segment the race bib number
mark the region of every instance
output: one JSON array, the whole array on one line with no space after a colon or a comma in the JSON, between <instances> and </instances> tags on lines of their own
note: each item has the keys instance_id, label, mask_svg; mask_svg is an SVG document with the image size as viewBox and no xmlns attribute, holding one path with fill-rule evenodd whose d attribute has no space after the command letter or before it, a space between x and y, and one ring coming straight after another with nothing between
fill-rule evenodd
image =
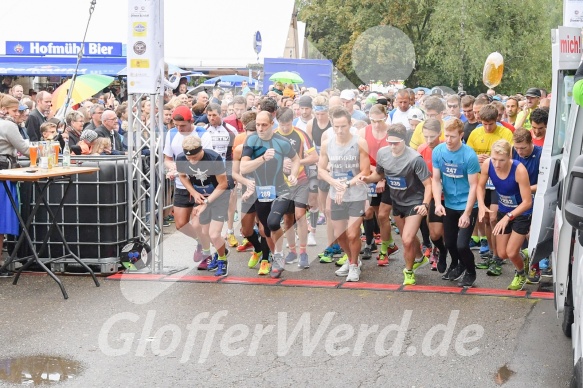
<instances>
[{"instance_id":1,"label":"race bib number","mask_svg":"<svg viewBox=\"0 0 583 388\"><path fill-rule=\"evenodd\" d=\"M256 192L257 198L259 202L272 202L276 199L276 195L275 186L256 186Z\"/></svg>"},{"instance_id":2,"label":"race bib number","mask_svg":"<svg viewBox=\"0 0 583 388\"><path fill-rule=\"evenodd\" d=\"M389 187L396 190L405 190L407 189L407 185L406 181L404 177L392 177L386 176L386 180Z\"/></svg>"},{"instance_id":3,"label":"race bib number","mask_svg":"<svg viewBox=\"0 0 583 388\"><path fill-rule=\"evenodd\" d=\"M491 182L491 178L488 178L487 182L486 183L486 189L491 190L495 190L495 188L492 181Z\"/></svg>"},{"instance_id":4,"label":"race bib number","mask_svg":"<svg viewBox=\"0 0 583 388\"><path fill-rule=\"evenodd\" d=\"M333 173L333 177L334 179L343 180L348 180L353 178L353 174L352 171L344 172L338 172L334 171Z\"/></svg>"},{"instance_id":5,"label":"race bib number","mask_svg":"<svg viewBox=\"0 0 583 388\"><path fill-rule=\"evenodd\" d=\"M500 194L498 195L499 199L499 204L505 206L505 207L516 208L518 205L516 198L514 195L509 196Z\"/></svg>"},{"instance_id":6,"label":"race bib number","mask_svg":"<svg viewBox=\"0 0 583 388\"><path fill-rule=\"evenodd\" d=\"M199 186L197 185L193 185L194 189L199 193L205 196L209 196L213 192L215 188L213 184L209 184L207 185Z\"/></svg>"},{"instance_id":7,"label":"race bib number","mask_svg":"<svg viewBox=\"0 0 583 388\"><path fill-rule=\"evenodd\" d=\"M376 183L370 183L368 187L368 196L371 197L377 197L378 195L376 191L376 187L377 187Z\"/></svg>"},{"instance_id":8,"label":"race bib number","mask_svg":"<svg viewBox=\"0 0 583 388\"><path fill-rule=\"evenodd\" d=\"M463 178L463 171L460 165L451 163L444 163L442 170L443 175L452 178Z\"/></svg>"}]
</instances>

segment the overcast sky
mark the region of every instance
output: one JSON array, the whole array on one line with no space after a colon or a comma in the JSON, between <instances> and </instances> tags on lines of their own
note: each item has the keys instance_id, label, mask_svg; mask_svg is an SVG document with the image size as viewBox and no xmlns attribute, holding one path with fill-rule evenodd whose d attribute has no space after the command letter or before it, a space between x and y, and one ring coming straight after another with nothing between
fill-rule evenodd
<instances>
[{"instance_id":1,"label":"overcast sky","mask_svg":"<svg viewBox=\"0 0 583 388\"><path fill-rule=\"evenodd\" d=\"M256 62L256 55L253 49L254 32L258 30L262 33L263 43L260 59L267 57L281 57L284 51L294 0L225 0L201 1L165 0L165 41L164 45L166 62L185 67L196 66L207 66L244 65ZM11 0L3 0L0 15L2 30L0 37L0 54L13 54L5 52L5 41L33 41L78 42L82 41L88 17L91 0L29 0L24 3ZM118 42L127 43L128 2L117 0L97 0L86 41L99 42Z\"/></svg>"}]
</instances>

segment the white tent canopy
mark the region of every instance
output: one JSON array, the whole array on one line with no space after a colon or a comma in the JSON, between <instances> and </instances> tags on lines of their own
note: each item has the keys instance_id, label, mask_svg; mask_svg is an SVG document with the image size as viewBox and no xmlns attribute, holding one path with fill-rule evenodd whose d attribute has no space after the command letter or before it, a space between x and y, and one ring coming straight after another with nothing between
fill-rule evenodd
<instances>
[{"instance_id":1,"label":"white tent canopy","mask_svg":"<svg viewBox=\"0 0 583 388\"><path fill-rule=\"evenodd\" d=\"M253 39L255 31L261 31L263 43L260 58L283 56L295 0L216 0L211 2L172 0L165 0L165 61L181 67L200 68L245 67L248 63L257 63L257 56L253 50ZM21 3L11 1L4 4L0 17L3 33L0 39L0 55L7 55L5 41L29 41L78 42L82 40L89 13L90 0L71 1L67 0L28 0L24 11ZM86 40L90 42L116 42L127 43L128 29L127 25L128 13L127 1L109 0L97 0Z\"/></svg>"}]
</instances>

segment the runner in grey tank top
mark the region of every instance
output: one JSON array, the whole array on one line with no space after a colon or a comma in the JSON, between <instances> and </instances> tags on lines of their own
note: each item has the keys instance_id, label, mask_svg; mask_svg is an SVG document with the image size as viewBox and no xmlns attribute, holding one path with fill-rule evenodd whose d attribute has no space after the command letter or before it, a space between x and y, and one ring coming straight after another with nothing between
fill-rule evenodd
<instances>
[{"instance_id":1,"label":"runner in grey tank top","mask_svg":"<svg viewBox=\"0 0 583 388\"><path fill-rule=\"evenodd\" d=\"M339 145L337 142L337 137L335 133L329 140L328 145L328 157L330 165L330 173L334 179L345 181L349 181L360 173L360 152L358 142L359 137L353 134L349 143L345 145ZM368 192L366 186L362 185L354 185L344 190L342 201L344 202L363 201L367 199ZM338 192L335 187L331 184L329 193L333 201L336 197Z\"/></svg>"},{"instance_id":2,"label":"runner in grey tank top","mask_svg":"<svg viewBox=\"0 0 583 388\"><path fill-rule=\"evenodd\" d=\"M359 281L361 263L358 258L361 246L360 237L360 229L365 212L365 208L368 190L366 186L359 182L361 177L370 174L370 161L368 155L368 146L366 140L350 133L351 121L351 114L344 108L337 108L331 112L334 133L323 143L318 168L320 179L330 184L331 212L331 219L334 232L342 249L346 252L347 259L336 273L337 276L347 276L346 281Z\"/></svg>"}]
</instances>

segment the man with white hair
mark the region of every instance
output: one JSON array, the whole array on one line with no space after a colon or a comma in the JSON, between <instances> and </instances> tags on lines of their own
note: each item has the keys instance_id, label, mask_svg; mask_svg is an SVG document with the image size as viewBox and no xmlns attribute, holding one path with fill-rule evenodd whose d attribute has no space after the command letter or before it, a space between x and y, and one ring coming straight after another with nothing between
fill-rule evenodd
<instances>
[{"instance_id":1,"label":"man with white hair","mask_svg":"<svg viewBox=\"0 0 583 388\"><path fill-rule=\"evenodd\" d=\"M118 121L117 116L114 111L110 110L105 110L101 116L101 125L96 128L95 131L98 135L98 137L110 138L112 145L112 150L121 151L119 152L125 154L121 136L118 131Z\"/></svg>"}]
</instances>

